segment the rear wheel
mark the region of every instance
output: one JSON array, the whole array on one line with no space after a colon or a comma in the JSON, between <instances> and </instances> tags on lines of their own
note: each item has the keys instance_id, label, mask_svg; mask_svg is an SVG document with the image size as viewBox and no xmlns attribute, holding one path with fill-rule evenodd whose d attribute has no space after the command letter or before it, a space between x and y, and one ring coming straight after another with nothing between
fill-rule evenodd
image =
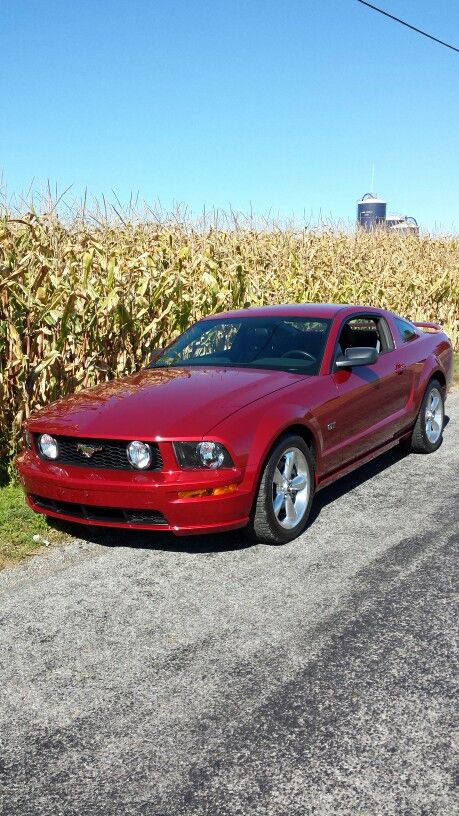
<instances>
[{"instance_id":1,"label":"rear wheel","mask_svg":"<svg viewBox=\"0 0 459 816\"><path fill-rule=\"evenodd\" d=\"M271 451L264 467L259 486L251 521L247 529L248 536L260 542L275 544L284 544L296 538L305 528L310 511L314 492L314 464L310 450L301 436L290 435L282 438Z\"/></svg>"},{"instance_id":2,"label":"rear wheel","mask_svg":"<svg viewBox=\"0 0 459 816\"><path fill-rule=\"evenodd\" d=\"M442 442L442 435L444 423L444 399L442 389L440 383L436 380L432 380L427 387L421 405L408 447L411 451L424 454L433 452L439 448Z\"/></svg>"}]
</instances>

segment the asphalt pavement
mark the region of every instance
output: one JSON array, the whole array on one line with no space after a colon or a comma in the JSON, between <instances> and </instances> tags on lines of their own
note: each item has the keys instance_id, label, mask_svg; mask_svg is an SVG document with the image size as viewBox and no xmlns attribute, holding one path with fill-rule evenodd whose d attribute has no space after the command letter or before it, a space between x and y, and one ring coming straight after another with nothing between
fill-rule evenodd
<instances>
[{"instance_id":1,"label":"asphalt pavement","mask_svg":"<svg viewBox=\"0 0 459 816\"><path fill-rule=\"evenodd\" d=\"M83 531L65 547L53 548L0 575L0 812L5 816L205 816L452 816L458 812L457 688L457 555L459 540L459 393L447 400L448 421L441 450L430 456L407 456L395 450L318 494L309 527L301 538L284 547L247 546L239 533L185 540L158 534Z\"/></svg>"}]
</instances>

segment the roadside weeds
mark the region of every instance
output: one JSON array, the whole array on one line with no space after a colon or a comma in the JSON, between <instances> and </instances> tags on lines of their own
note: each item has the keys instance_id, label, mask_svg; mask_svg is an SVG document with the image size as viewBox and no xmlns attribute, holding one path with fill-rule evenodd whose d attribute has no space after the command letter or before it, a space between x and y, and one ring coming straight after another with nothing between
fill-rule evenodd
<instances>
[{"instance_id":1,"label":"roadside weeds","mask_svg":"<svg viewBox=\"0 0 459 816\"><path fill-rule=\"evenodd\" d=\"M60 544L67 540L68 536L50 526L46 521L45 517L34 513L26 504L22 489L17 484L10 484L0 488L0 570L6 567L11 566L27 557L35 554L45 547L55 544Z\"/></svg>"}]
</instances>

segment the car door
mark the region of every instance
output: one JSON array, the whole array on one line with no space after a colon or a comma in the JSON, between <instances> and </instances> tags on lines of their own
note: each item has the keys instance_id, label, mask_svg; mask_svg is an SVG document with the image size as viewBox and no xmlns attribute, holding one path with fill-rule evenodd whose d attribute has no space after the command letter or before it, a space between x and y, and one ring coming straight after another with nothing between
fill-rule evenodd
<instances>
[{"instance_id":1,"label":"car door","mask_svg":"<svg viewBox=\"0 0 459 816\"><path fill-rule=\"evenodd\" d=\"M340 396L338 413L336 421L336 437L340 450L341 465L345 465L364 456L394 437L402 430L411 392L410 379L397 364L397 354L387 321L381 316L358 314L346 321L339 336L338 353L350 345L372 346L378 348L378 359L373 365L335 370L332 375Z\"/></svg>"},{"instance_id":2,"label":"car door","mask_svg":"<svg viewBox=\"0 0 459 816\"><path fill-rule=\"evenodd\" d=\"M396 346L396 367L400 377L410 390L410 401L404 419L403 430L412 425L415 419L419 405L414 397L424 368L427 351L422 341L423 333L408 321L401 318L392 317L390 323Z\"/></svg>"}]
</instances>

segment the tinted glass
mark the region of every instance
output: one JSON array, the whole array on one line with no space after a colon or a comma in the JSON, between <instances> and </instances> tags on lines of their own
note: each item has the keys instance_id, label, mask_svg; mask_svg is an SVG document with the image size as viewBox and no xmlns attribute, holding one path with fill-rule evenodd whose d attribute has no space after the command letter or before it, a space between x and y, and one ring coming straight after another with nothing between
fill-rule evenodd
<instances>
[{"instance_id":1,"label":"tinted glass","mask_svg":"<svg viewBox=\"0 0 459 816\"><path fill-rule=\"evenodd\" d=\"M409 342L419 336L415 326L408 321L396 317L395 322L401 338L403 342Z\"/></svg>"},{"instance_id":2,"label":"tinted glass","mask_svg":"<svg viewBox=\"0 0 459 816\"><path fill-rule=\"evenodd\" d=\"M194 325L182 335L152 363L150 367L207 366L272 369L309 374L318 374L330 325L330 320L306 318L253 317L234 319L215 319L203 321Z\"/></svg>"}]
</instances>

